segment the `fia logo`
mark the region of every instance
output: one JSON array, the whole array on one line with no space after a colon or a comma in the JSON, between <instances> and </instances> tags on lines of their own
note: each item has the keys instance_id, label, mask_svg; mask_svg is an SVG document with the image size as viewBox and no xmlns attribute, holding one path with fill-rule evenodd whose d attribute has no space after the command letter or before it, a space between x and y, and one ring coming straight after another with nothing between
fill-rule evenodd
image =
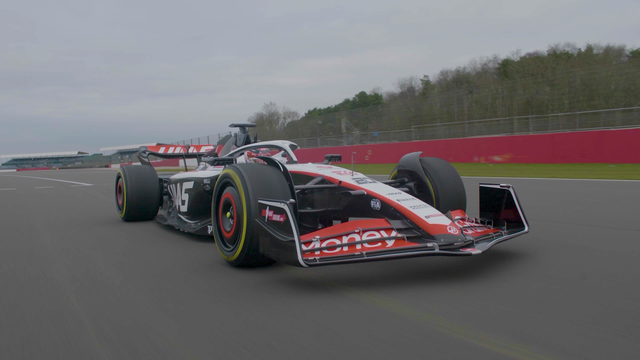
<instances>
[{"instance_id":1,"label":"fia logo","mask_svg":"<svg viewBox=\"0 0 640 360\"><path fill-rule=\"evenodd\" d=\"M371 202L371 207L372 209L377 211L381 209L381 201L378 199L372 199Z\"/></svg>"}]
</instances>

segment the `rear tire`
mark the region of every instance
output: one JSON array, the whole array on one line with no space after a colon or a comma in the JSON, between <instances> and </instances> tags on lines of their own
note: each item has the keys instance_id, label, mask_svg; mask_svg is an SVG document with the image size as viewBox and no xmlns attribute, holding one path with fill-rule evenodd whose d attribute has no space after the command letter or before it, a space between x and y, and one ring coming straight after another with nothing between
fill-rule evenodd
<instances>
[{"instance_id":1,"label":"rear tire","mask_svg":"<svg viewBox=\"0 0 640 360\"><path fill-rule=\"evenodd\" d=\"M121 219L128 222L139 221L146 221L151 220L156 216L161 205L161 193L160 186L157 174L154 168L150 166L125 166L120 169L116 177L115 192L116 207Z\"/></svg>"},{"instance_id":2,"label":"rear tire","mask_svg":"<svg viewBox=\"0 0 640 360\"><path fill-rule=\"evenodd\" d=\"M212 210L212 217L213 233L217 247L224 260L232 266L247 267L267 266L276 262L260 253L259 237L261 226L254 220L262 215L258 213L258 199L289 200L292 196L284 175L277 169L268 165L252 163L228 165L217 179L213 193Z\"/></svg>"},{"instance_id":3,"label":"rear tire","mask_svg":"<svg viewBox=\"0 0 640 360\"><path fill-rule=\"evenodd\" d=\"M419 164L412 164L411 169L421 169L427 181L406 166L402 166L403 159L400 163L391 173L390 179L402 178L406 178L416 184L416 196L426 203L432 206L445 215L448 211L459 210L466 211L467 200L464 185L460 176L454 167L449 163L443 159L432 157L419 158Z\"/></svg>"}]
</instances>

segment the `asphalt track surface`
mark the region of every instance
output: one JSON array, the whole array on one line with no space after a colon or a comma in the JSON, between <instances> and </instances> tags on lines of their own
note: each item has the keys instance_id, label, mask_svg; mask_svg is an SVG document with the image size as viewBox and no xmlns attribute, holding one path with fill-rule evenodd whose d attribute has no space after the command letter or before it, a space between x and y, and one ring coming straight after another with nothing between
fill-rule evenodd
<instances>
[{"instance_id":1,"label":"asphalt track surface","mask_svg":"<svg viewBox=\"0 0 640 360\"><path fill-rule=\"evenodd\" d=\"M114 170L84 170L17 173L0 173L0 359L415 359L419 358L464 359L537 358L600 359L638 358L640 347L640 223L638 217L640 182L535 180L513 179L496 181L514 184L531 225L531 233L500 245L483 255L466 258L432 257L306 269L280 265L259 269L235 269L224 263L210 239L184 234L153 222L124 224L117 216L113 197ZM471 215L477 215L477 183L496 179L465 178ZM65 182L37 178L60 179Z\"/></svg>"}]
</instances>

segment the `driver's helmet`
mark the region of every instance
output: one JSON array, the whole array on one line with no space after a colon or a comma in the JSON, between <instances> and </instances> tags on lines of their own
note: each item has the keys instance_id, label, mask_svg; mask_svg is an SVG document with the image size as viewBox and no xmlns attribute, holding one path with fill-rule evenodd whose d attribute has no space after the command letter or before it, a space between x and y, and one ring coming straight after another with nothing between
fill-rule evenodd
<instances>
[{"instance_id":1,"label":"driver's helmet","mask_svg":"<svg viewBox=\"0 0 640 360\"><path fill-rule=\"evenodd\" d=\"M259 163L263 163L263 161L259 159L255 158L258 156L271 156L271 154L268 148L256 148L258 149L253 149L245 151L244 155L243 155L245 164L246 163L252 162Z\"/></svg>"}]
</instances>

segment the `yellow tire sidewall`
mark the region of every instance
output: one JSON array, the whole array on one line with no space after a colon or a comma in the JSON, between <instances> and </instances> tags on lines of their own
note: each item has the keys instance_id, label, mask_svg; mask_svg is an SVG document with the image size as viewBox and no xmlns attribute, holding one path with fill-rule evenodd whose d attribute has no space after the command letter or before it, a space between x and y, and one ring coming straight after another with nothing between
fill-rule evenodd
<instances>
[{"instance_id":1,"label":"yellow tire sidewall","mask_svg":"<svg viewBox=\"0 0 640 360\"><path fill-rule=\"evenodd\" d=\"M241 180L237 173L231 169L227 169L222 172L218 178L218 182L226 173L230 177L236 188L240 196L243 209L242 220L243 218L242 230L240 242L232 255L228 255L224 253L220 246L220 239L217 238L217 232L214 232L214 236L217 247L221 255L226 261L231 262L235 261L240 255L244 248L244 244L247 236L247 203L244 188ZM212 212L213 221L217 221L217 213ZM215 208L217 212L217 203Z\"/></svg>"},{"instance_id":2,"label":"yellow tire sidewall","mask_svg":"<svg viewBox=\"0 0 640 360\"><path fill-rule=\"evenodd\" d=\"M126 181L124 176L123 169L119 170L119 175L122 180L123 188L123 201L122 210L119 214L121 218L124 218L126 212L127 196L126 185ZM117 188L116 187L116 190L117 192ZM117 197L117 193L116 192L116 195ZM117 202L117 198L116 197L116 200ZM117 186L117 182L116 185Z\"/></svg>"}]
</instances>

